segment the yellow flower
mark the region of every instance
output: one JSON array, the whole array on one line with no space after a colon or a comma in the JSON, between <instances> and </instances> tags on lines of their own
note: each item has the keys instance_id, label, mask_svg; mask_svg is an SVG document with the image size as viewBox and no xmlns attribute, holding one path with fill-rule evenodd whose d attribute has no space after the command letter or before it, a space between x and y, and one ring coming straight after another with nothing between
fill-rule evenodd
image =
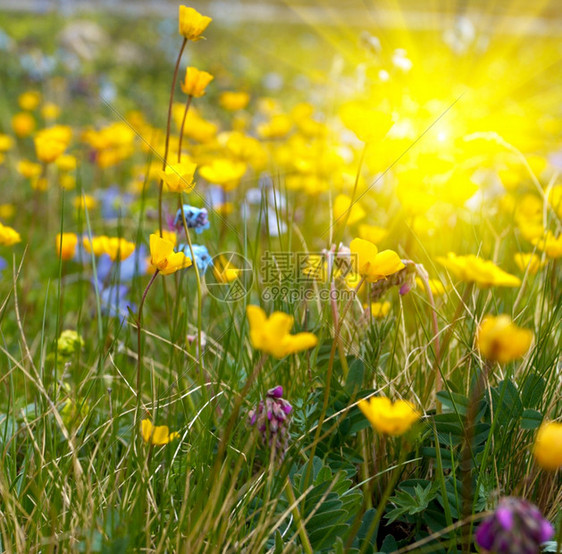
<instances>
[{"instance_id":1,"label":"yellow flower","mask_svg":"<svg viewBox=\"0 0 562 554\"><path fill-rule=\"evenodd\" d=\"M29 111L35 110L38 106L41 100L41 96L40 92L36 91L28 91L21 94L18 98L18 103L21 109Z\"/></svg>"},{"instance_id":2,"label":"yellow flower","mask_svg":"<svg viewBox=\"0 0 562 554\"><path fill-rule=\"evenodd\" d=\"M393 125L392 116L390 112L386 112L379 110L374 110L355 102L350 102L342 107L340 111L340 116L345 126L355 133L358 139L364 142L369 142L383 139Z\"/></svg>"},{"instance_id":3,"label":"yellow flower","mask_svg":"<svg viewBox=\"0 0 562 554\"><path fill-rule=\"evenodd\" d=\"M444 295L446 291L445 287L441 281L437 279L428 279L429 285L433 296L436 297ZM416 282L417 286L425 290L424 282L418 277L416 277Z\"/></svg>"},{"instance_id":4,"label":"yellow flower","mask_svg":"<svg viewBox=\"0 0 562 554\"><path fill-rule=\"evenodd\" d=\"M562 466L562 423L556 422L546 422L541 425L538 431L533 451L535 459L541 467L548 470L555 471Z\"/></svg>"},{"instance_id":5,"label":"yellow flower","mask_svg":"<svg viewBox=\"0 0 562 554\"><path fill-rule=\"evenodd\" d=\"M53 103L45 103L41 109L41 113L42 117L46 120L53 120L57 119L60 114L60 107Z\"/></svg>"},{"instance_id":6,"label":"yellow flower","mask_svg":"<svg viewBox=\"0 0 562 554\"><path fill-rule=\"evenodd\" d=\"M273 139L285 137L290 131L293 125L291 118L284 114L276 114L268 122L259 124L256 131L261 138L269 139Z\"/></svg>"},{"instance_id":7,"label":"yellow flower","mask_svg":"<svg viewBox=\"0 0 562 554\"><path fill-rule=\"evenodd\" d=\"M279 359L287 355L312 348L317 345L318 339L313 333L305 332L294 335L289 334L294 322L294 317L282 312L274 312L268 318L263 310L259 306L249 305L247 308L247 314L250 326L250 339L252 346L256 349L261 350Z\"/></svg>"},{"instance_id":8,"label":"yellow flower","mask_svg":"<svg viewBox=\"0 0 562 554\"><path fill-rule=\"evenodd\" d=\"M205 93L205 89L210 82L214 79L213 75L205 71L202 71L194 67L187 67L184 81L181 84L181 88L184 93L195 98L202 97Z\"/></svg>"},{"instance_id":9,"label":"yellow flower","mask_svg":"<svg viewBox=\"0 0 562 554\"><path fill-rule=\"evenodd\" d=\"M23 159L18 162L16 168L18 172L24 177L32 179L39 177L42 171L41 165L35 162Z\"/></svg>"},{"instance_id":10,"label":"yellow flower","mask_svg":"<svg viewBox=\"0 0 562 554\"><path fill-rule=\"evenodd\" d=\"M149 419L143 419L141 422L141 432L143 440L148 443L158 446L164 445L179 437L179 433L175 432L169 433L169 427L165 425L161 426L154 426Z\"/></svg>"},{"instance_id":11,"label":"yellow flower","mask_svg":"<svg viewBox=\"0 0 562 554\"><path fill-rule=\"evenodd\" d=\"M0 152L5 152L9 150L13 147L13 140L11 136L4 134L0 133Z\"/></svg>"},{"instance_id":12,"label":"yellow flower","mask_svg":"<svg viewBox=\"0 0 562 554\"><path fill-rule=\"evenodd\" d=\"M410 402L403 400L398 400L392 404L391 399L384 397L372 397L358 401L358 406L373 427L377 432L395 436L401 435L408 431L414 423L420 419L421 415Z\"/></svg>"},{"instance_id":13,"label":"yellow flower","mask_svg":"<svg viewBox=\"0 0 562 554\"><path fill-rule=\"evenodd\" d=\"M365 217L366 212L356 200L350 208L352 198L344 194L340 194L335 198L333 208L334 222L341 225L345 223L347 218L347 225L352 225ZM347 216L348 210L349 212L349 216Z\"/></svg>"},{"instance_id":14,"label":"yellow flower","mask_svg":"<svg viewBox=\"0 0 562 554\"><path fill-rule=\"evenodd\" d=\"M190 267L192 263L191 259L186 256L183 252L174 253L174 244L162 238L157 234L150 234L150 249L151 257L150 262L154 269L158 269L163 275L168 275L181 269Z\"/></svg>"},{"instance_id":15,"label":"yellow flower","mask_svg":"<svg viewBox=\"0 0 562 554\"><path fill-rule=\"evenodd\" d=\"M57 256L65 260L69 260L73 258L75 254L76 248L78 241L78 236L74 233L63 233L61 242L61 234L59 233L56 237L56 244L55 242Z\"/></svg>"},{"instance_id":16,"label":"yellow flower","mask_svg":"<svg viewBox=\"0 0 562 554\"><path fill-rule=\"evenodd\" d=\"M39 131L35 137L35 142L36 154L39 160L45 163L49 163L54 161L65 152L71 138L72 132L69 127L58 125Z\"/></svg>"},{"instance_id":17,"label":"yellow flower","mask_svg":"<svg viewBox=\"0 0 562 554\"><path fill-rule=\"evenodd\" d=\"M76 169L77 165L77 161L75 156L68 154L64 154L56 159L55 163L58 169L62 171L72 171Z\"/></svg>"},{"instance_id":18,"label":"yellow flower","mask_svg":"<svg viewBox=\"0 0 562 554\"><path fill-rule=\"evenodd\" d=\"M112 261L120 260L124 260L131 256L135 249L135 244L122 238L116 237L104 237L103 246L105 254L109 255Z\"/></svg>"},{"instance_id":19,"label":"yellow flower","mask_svg":"<svg viewBox=\"0 0 562 554\"><path fill-rule=\"evenodd\" d=\"M20 234L12 228L4 225L0 223L0 245L7 246L11 246L15 244L20 242L21 240Z\"/></svg>"},{"instance_id":20,"label":"yellow flower","mask_svg":"<svg viewBox=\"0 0 562 554\"><path fill-rule=\"evenodd\" d=\"M197 41L203 38L201 35L212 21L212 18L202 15L194 9L186 6L180 5L179 8L179 33L188 40Z\"/></svg>"},{"instance_id":21,"label":"yellow flower","mask_svg":"<svg viewBox=\"0 0 562 554\"><path fill-rule=\"evenodd\" d=\"M475 282L479 287L502 286L516 287L521 285L520 279L502 270L492 262L474 255L458 256L450 251L446 257L438 257L437 260L443 265L456 277L461 280L469 282Z\"/></svg>"},{"instance_id":22,"label":"yellow flower","mask_svg":"<svg viewBox=\"0 0 562 554\"><path fill-rule=\"evenodd\" d=\"M195 185L194 178L194 174L197 167L197 164L189 162L179 162L181 163L169 164L167 165L164 171L160 170L160 176L170 191L175 192L191 192Z\"/></svg>"},{"instance_id":23,"label":"yellow flower","mask_svg":"<svg viewBox=\"0 0 562 554\"><path fill-rule=\"evenodd\" d=\"M94 209L97 205L97 199L91 195L84 194L74 198L73 200L73 204L77 209L84 210L86 209L90 210Z\"/></svg>"},{"instance_id":24,"label":"yellow flower","mask_svg":"<svg viewBox=\"0 0 562 554\"><path fill-rule=\"evenodd\" d=\"M370 307L366 305L365 307L368 308L372 317L381 319L385 317L389 313L391 305L389 301L383 302L371 302Z\"/></svg>"},{"instance_id":25,"label":"yellow flower","mask_svg":"<svg viewBox=\"0 0 562 554\"><path fill-rule=\"evenodd\" d=\"M388 232L385 228L373 225L364 224L360 224L358 228L359 237L363 239L367 240L373 243L377 244L386 238Z\"/></svg>"},{"instance_id":26,"label":"yellow flower","mask_svg":"<svg viewBox=\"0 0 562 554\"><path fill-rule=\"evenodd\" d=\"M200 175L209 182L220 186L227 191L232 190L237 187L242 177L246 172L247 166L244 162L233 161L225 158L225 159L218 158L213 160L210 164L200 167Z\"/></svg>"},{"instance_id":27,"label":"yellow flower","mask_svg":"<svg viewBox=\"0 0 562 554\"><path fill-rule=\"evenodd\" d=\"M10 219L14 216L15 212L15 206L12 204L6 203L4 204L0 204L0 218L3 219Z\"/></svg>"},{"instance_id":28,"label":"yellow flower","mask_svg":"<svg viewBox=\"0 0 562 554\"><path fill-rule=\"evenodd\" d=\"M357 272L369 282L374 282L393 274L405 267L397 253L391 250L386 250L379 252L376 246L372 243L363 239L358 238L351 240L350 249L352 256L352 262L357 264Z\"/></svg>"},{"instance_id":29,"label":"yellow flower","mask_svg":"<svg viewBox=\"0 0 562 554\"><path fill-rule=\"evenodd\" d=\"M302 273L311 279L323 282L327 281L327 264L326 257L322 255L315 254L311 254L306 257L302 271Z\"/></svg>"},{"instance_id":30,"label":"yellow flower","mask_svg":"<svg viewBox=\"0 0 562 554\"><path fill-rule=\"evenodd\" d=\"M556 237L555 237L551 231L548 231L545 237L540 239L536 239L532 240L532 243L537 246L540 250L544 251L549 258L558 258L562 256L562 234Z\"/></svg>"},{"instance_id":31,"label":"yellow flower","mask_svg":"<svg viewBox=\"0 0 562 554\"><path fill-rule=\"evenodd\" d=\"M164 229L162 231L162 238L167 241L173 244L174 248L176 246L177 242L177 234L173 231L171 231ZM157 230L153 233L160 236L160 232L161 231Z\"/></svg>"},{"instance_id":32,"label":"yellow flower","mask_svg":"<svg viewBox=\"0 0 562 554\"><path fill-rule=\"evenodd\" d=\"M538 271L543 265L539 256L533 253L514 253L514 261L521 271L528 271L530 275L535 275Z\"/></svg>"},{"instance_id":33,"label":"yellow flower","mask_svg":"<svg viewBox=\"0 0 562 554\"><path fill-rule=\"evenodd\" d=\"M76 186L76 179L74 175L65 173L59 176L59 184L62 189L67 190L73 190Z\"/></svg>"},{"instance_id":34,"label":"yellow flower","mask_svg":"<svg viewBox=\"0 0 562 554\"><path fill-rule=\"evenodd\" d=\"M23 138L31 134L35 127L35 120L31 114L25 112L21 112L14 115L11 121L12 127L14 132L18 137Z\"/></svg>"},{"instance_id":35,"label":"yellow flower","mask_svg":"<svg viewBox=\"0 0 562 554\"><path fill-rule=\"evenodd\" d=\"M240 110L245 108L249 102L251 96L247 93L243 92L225 91L220 95L219 102L224 109L233 111Z\"/></svg>"},{"instance_id":36,"label":"yellow flower","mask_svg":"<svg viewBox=\"0 0 562 554\"><path fill-rule=\"evenodd\" d=\"M496 317L492 316L487 316L482 322L478 329L476 339L476 345L482 356L491 361L496 361L503 364L522 357L529 349L533 339L533 335L532 331L520 328L514 324L508 315L500 315Z\"/></svg>"},{"instance_id":37,"label":"yellow flower","mask_svg":"<svg viewBox=\"0 0 562 554\"><path fill-rule=\"evenodd\" d=\"M88 237L83 237L83 244L84 248L87 253L92 253L96 256L100 256L105 253L105 245L108 237L104 236L98 236L91 239Z\"/></svg>"},{"instance_id":38,"label":"yellow flower","mask_svg":"<svg viewBox=\"0 0 562 554\"><path fill-rule=\"evenodd\" d=\"M233 265L233 264L226 260L224 256L220 256L219 259L214 262L213 269L213 273L216 279L221 283L229 283L237 279L240 274L241 270Z\"/></svg>"}]
</instances>

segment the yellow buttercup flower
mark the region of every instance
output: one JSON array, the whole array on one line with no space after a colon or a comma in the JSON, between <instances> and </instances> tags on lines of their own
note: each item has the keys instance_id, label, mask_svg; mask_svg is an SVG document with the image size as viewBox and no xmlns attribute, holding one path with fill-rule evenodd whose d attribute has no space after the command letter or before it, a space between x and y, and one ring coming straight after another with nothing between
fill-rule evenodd
<instances>
[{"instance_id":1,"label":"yellow buttercup flower","mask_svg":"<svg viewBox=\"0 0 562 554\"><path fill-rule=\"evenodd\" d=\"M16 211L14 204L6 203L4 204L0 204L0 219L11 219L14 215Z\"/></svg>"},{"instance_id":2,"label":"yellow buttercup flower","mask_svg":"<svg viewBox=\"0 0 562 554\"><path fill-rule=\"evenodd\" d=\"M203 38L201 35L212 21L212 18L202 15L193 8L181 5L179 7L179 33L185 38L192 41L197 41Z\"/></svg>"},{"instance_id":3,"label":"yellow buttercup flower","mask_svg":"<svg viewBox=\"0 0 562 554\"><path fill-rule=\"evenodd\" d=\"M123 238L117 237L105 237L105 240L103 244L105 254L109 255L112 261L120 260L122 261L131 256L135 249L135 244Z\"/></svg>"},{"instance_id":4,"label":"yellow buttercup flower","mask_svg":"<svg viewBox=\"0 0 562 554\"><path fill-rule=\"evenodd\" d=\"M195 185L194 178L194 174L197 167L197 164L190 162L179 162L181 163L169 164L167 165L164 171L160 170L160 176L170 191L175 192L191 192Z\"/></svg>"},{"instance_id":5,"label":"yellow buttercup flower","mask_svg":"<svg viewBox=\"0 0 562 554\"><path fill-rule=\"evenodd\" d=\"M365 304L365 308L369 310L371 315L375 318L380 319L384 318L389 313L391 305L389 301L383 302L371 302L370 306Z\"/></svg>"},{"instance_id":6,"label":"yellow buttercup flower","mask_svg":"<svg viewBox=\"0 0 562 554\"><path fill-rule=\"evenodd\" d=\"M76 169L77 165L77 160L75 156L68 154L64 154L56 159L55 163L58 169L62 171L72 171Z\"/></svg>"},{"instance_id":7,"label":"yellow buttercup flower","mask_svg":"<svg viewBox=\"0 0 562 554\"><path fill-rule=\"evenodd\" d=\"M25 112L21 112L14 115L11 120L12 128L14 132L18 137L23 138L31 134L35 127L35 120L31 114Z\"/></svg>"},{"instance_id":8,"label":"yellow buttercup flower","mask_svg":"<svg viewBox=\"0 0 562 554\"><path fill-rule=\"evenodd\" d=\"M213 160L210 164L202 166L199 172L201 176L209 182L220 186L227 191L232 190L238 186L240 180L247 170L247 165L243 162L239 162L224 158L224 159L219 158Z\"/></svg>"},{"instance_id":9,"label":"yellow buttercup flower","mask_svg":"<svg viewBox=\"0 0 562 554\"><path fill-rule=\"evenodd\" d=\"M275 139L284 137L292 130L293 123L290 117L284 114L275 115L267 122L262 123L258 125L257 130L258 136L265 139Z\"/></svg>"},{"instance_id":10,"label":"yellow buttercup flower","mask_svg":"<svg viewBox=\"0 0 562 554\"><path fill-rule=\"evenodd\" d=\"M68 146L72 135L71 129L66 126L56 125L39 131L35 137L35 144L36 154L39 160L45 163L49 163L55 161L58 157L62 155Z\"/></svg>"},{"instance_id":11,"label":"yellow buttercup flower","mask_svg":"<svg viewBox=\"0 0 562 554\"><path fill-rule=\"evenodd\" d=\"M13 142L14 142L11 136L4 134L0 133L0 152L5 152L9 150L13 147Z\"/></svg>"},{"instance_id":12,"label":"yellow buttercup flower","mask_svg":"<svg viewBox=\"0 0 562 554\"><path fill-rule=\"evenodd\" d=\"M78 209L83 210L87 209L90 210L94 209L97 205L97 199L91 195L84 194L74 198L73 201L73 205ZM64 185L63 188L67 188ZM63 184L61 182L61 187Z\"/></svg>"},{"instance_id":13,"label":"yellow buttercup flower","mask_svg":"<svg viewBox=\"0 0 562 554\"><path fill-rule=\"evenodd\" d=\"M249 102L251 96L247 93L243 92L225 91L220 95L219 100L220 105L225 109L229 110L234 111L240 110L245 108Z\"/></svg>"},{"instance_id":14,"label":"yellow buttercup flower","mask_svg":"<svg viewBox=\"0 0 562 554\"><path fill-rule=\"evenodd\" d=\"M35 162L23 159L18 162L16 168L18 172L24 177L32 179L39 177L42 171L41 165Z\"/></svg>"},{"instance_id":15,"label":"yellow buttercup flower","mask_svg":"<svg viewBox=\"0 0 562 554\"><path fill-rule=\"evenodd\" d=\"M237 268L230 262L226 260L224 256L220 256L219 259L214 261L213 268L213 273L216 279L221 283L229 283L235 280L239 277L241 270Z\"/></svg>"},{"instance_id":16,"label":"yellow buttercup flower","mask_svg":"<svg viewBox=\"0 0 562 554\"><path fill-rule=\"evenodd\" d=\"M174 252L174 243L164 239L157 234L150 234L150 253L151 255L150 262L154 269L165 275L171 274L181 269L187 268L192 265L192 261L182 252Z\"/></svg>"},{"instance_id":17,"label":"yellow buttercup flower","mask_svg":"<svg viewBox=\"0 0 562 554\"><path fill-rule=\"evenodd\" d=\"M309 349L317 345L318 339L314 334L308 332L304 332L293 335L289 334L294 322L294 317L282 312L274 312L268 318L264 310L258 306L250 305L247 308L247 314L250 326L250 339L252 346L256 349L261 350L279 359L290 354Z\"/></svg>"},{"instance_id":18,"label":"yellow buttercup flower","mask_svg":"<svg viewBox=\"0 0 562 554\"><path fill-rule=\"evenodd\" d=\"M379 110L374 110L355 102L350 102L342 107L340 111L340 116L345 126L355 133L358 139L364 142L370 142L380 140L384 138L393 125L392 117L391 113Z\"/></svg>"},{"instance_id":19,"label":"yellow buttercup flower","mask_svg":"<svg viewBox=\"0 0 562 554\"><path fill-rule=\"evenodd\" d=\"M32 111L37 108L41 100L41 93L37 91L28 91L21 94L18 98L18 103L21 109L28 111Z\"/></svg>"},{"instance_id":20,"label":"yellow buttercup flower","mask_svg":"<svg viewBox=\"0 0 562 554\"><path fill-rule=\"evenodd\" d=\"M20 234L14 229L12 227L6 226L0 223L0 245L7 246L11 246L15 244L20 242L21 240Z\"/></svg>"},{"instance_id":21,"label":"yellow buttercup flower","mask_svg":"<svg viewBox=\"0 0 562 554\"><path fill-rule=\"evenodd\" d=\"M516 264L521 271L528 271L530 275L535 275L542 266L544 265L538 255L533 253L514 253L514 260Z\"/></svg>"},{"instance_id":22,"label":"yellow buttercup flower","mask_svg":"<svg viewBox=\"0 0 562 554\"><path fill-rule=\"evenodd\" d=\"M83 237L83 244L84 248L87 253L92 253L96 256L100 256L105 253L105 249L107 238L106 236L98 236L91 239L88 237Z\"/></svg>"},{"instance_id":23,"label":"yellow buttercup flower","mask_svg":"<svg viewBox=\"0 0 562 554\"><path fill-rule=\"evenodd\" d=\"M507 315L500 315L498 316L487 316L482 322L478 329L476 339L476 345L482 356L491 361L498 362L504 364L522 357L529 349L533 339L533 335L532 331L520 328L512 322L511 318Z\"/></svg>"},{"instance_id":24,"label":"yellow buttercup flower","mask_svg":"<svg viewBox=\"0 0 562 554\"><path fill-rule=\"evenodd\" d=\"M357 272L369 282L374 282L393 274L405 267L397 253L391 250L386 250L379 252L376 246L372 243L363 239L358 238L351 240L350 247L351 254L357 257L351 261L357 264Z\"/></svg>"},{"instance_id":25,"label":"yellow buttercup flower","mask_svg":"<svg viewBox=\"0 0 562 554\"><path fill-rule=\"evenodd\" d=\"M438 257L437 260L449 270L454 276L463 281L470 282L474 282L479 286L483 288L493 286L503 286L516 287L521 285L521 280L517 277L510 274L502 270L491 261L485 260L475 255L459 256L451 252L445 257Z\"/></svg>"},{"instance_id":26,"label":"yellow buttercup flower","mask_svg":"<svg viewBox=\"0 0 562 554\"><path fill-rule=\"evenodd\" d=\"M373 243L377 244L386 238L388 234L388 232L385 228L373 225L365 224L360 224L358 228L358 233L360 238L367 240Z\"/></svg>"},{"instance_id":27,"label":"yellow buttercup flower","mask_svg":"<svg viewBox=\"0 0 562 554\"><path fill-rule=\"evenodd\" d=\"M419 420L421 415L410 402L403 400L398 400L393 403L389 398L383 397L372 397L358 401L358 406L373 427L377 432L394 436L400 436L409 430L415 422Z\"/></svg>"},{"instance_id":28,"label":"yellow buttercup flower","mask_svg":"<svg viewBox=\"0 0 562 554\"><path fill-rule=\"evenodd\" d=\"M444 295L446 291L445 287L441 281L437 279L428 279L429 285L431 291L433 296L436 297ZM418 277L416 277L416 283L418 287L424 289L424 284L422 280Z\"/></svg>"},{"instance_id":29,"label":"yellow buttercup flower","mask_svg":"<svg viewBox=\"0 0 562 554\"><path fill-rule=\"evenodd\" d=\"M550 258L558 258L562 256L562 234L556 237L554 235L551 231L548 231L545 237L540 239L536 239L532 240L533 244L537 246L540 250L544 251L546 255Z\"/></svg>"},{"instance_id":30,"label":"yellow buttercup flower","mask_svg":"<svg viewBox=\"0 0 562 554\"><path fill-rule=\"evenodd\" d=\"M538 464L543 468L554 472L562 466L562 423L556 422L546 422L541 425L538 431L533 450L534 457Z\"/></svg>"},{"instance_id":31,"label":"yellow buttercup flower","mask_svg":"<svg viewBox=\"0 0 562 554\"><path fill-rule=\"evenodd\" d=\"M53 103L48 102L43 105L41 109L41 113L42 117L46 120L54 120L58 118L60 114L60 107Z\"/></svg>"},{"instance_id":32,"label":"yellow buttercup flower","mask_svg":"<svg viewBox=\"0 0 562 554\"><path fill-rule=\"evenodd\" d=\"M184 93L190 96L197 98L203 96L205 93L206 86L215 78L211 74L205 71L202 71L194 67L187 67L184 81L181 84L181 88Z\"/></svg>"},{"instance_id":33,"label":"yellow buttercup flower","mask_svg":"<svg viewBox=\"0 0 562 554\"><path fill-rule=\"evenodd\" d=\"M75 254L76 248L78 241L78 236L74 233L63 233L61 242L61 234L59 233L56 237L56 241L55 243L57 256L65 260L69 260L73 258Z\"/></svg>"},{"instance_id":34,"label":"yellow buttercup flower","mask_svg":"<svg viewBox=\"0 0 562 554\"><path fill-rule=\"evenodd\" d=\"M334 222L340 224L347 223L347 225L352 225L362 219L366 216L366 212L357 201L354 201L353 205L351 205L351 197L344 194L339 194L334 200L333 208ZM349 211L349 217L347 214ZM345 221L347 216L347 222Z\"/></svg>"},{"instance_id":35,"label":"yellow buttercup flower","mask_svg":"<svg viewBox=\"0 0 562 554\"><path fill-rule=\"evenodd\" d=\"M170 433L169 427L165 425L159 426L154 426L150 419L143 419L141 422L141 433L143 440L147 443L159 446L164 445L179 437L179 433L175 432Z\"/></svg>"}]
</instances>

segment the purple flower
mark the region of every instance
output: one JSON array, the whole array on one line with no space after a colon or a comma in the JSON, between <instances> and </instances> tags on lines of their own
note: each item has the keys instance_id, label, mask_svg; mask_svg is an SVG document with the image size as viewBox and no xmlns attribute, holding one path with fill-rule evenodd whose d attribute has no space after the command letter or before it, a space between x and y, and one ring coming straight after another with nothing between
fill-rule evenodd
<instances>
[{"instance_id":1,"label":"purple flower","mask_svg":"<svg viewBox=\"0 0 562 554\"><path fill-rule=\"evenodd\" d=\"M260 401L256 409L251 410L248 414L248 423L253 426L255 425L260 433L262 442L270 448L274 450L274 457L282 461L288 448L289 434L289 426L291 417L292 407L288 401L282 398L283 392L282 386L276 386L268 391L265 399Z\"/></svg>"},{"instance_id":2,"label":"purple flower","mask_svg":"<svg viewBox=\"0 0 562 554\"><path fill-rule=\"evenodd\" d=\"M505 497L500 500L494 513L482 522L478 527L475 534L476 543L482 548L497 554L537 554L540 550L540 545L550 539L554 533L553 526L541 514L537 507L523 499L512 497Z\"/></svg>"}]
</instances>

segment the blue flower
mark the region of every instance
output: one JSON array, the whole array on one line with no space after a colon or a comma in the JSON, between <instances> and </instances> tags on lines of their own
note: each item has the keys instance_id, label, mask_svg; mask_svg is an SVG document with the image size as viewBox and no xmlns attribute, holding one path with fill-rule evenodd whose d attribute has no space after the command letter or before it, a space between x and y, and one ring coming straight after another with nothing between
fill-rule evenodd
<instances>
[{"instance_id":1,"label":"blue flower","mask_svg":"<svg viewBox=\"0 0 562 554\"><path fill-rule=\"evenodd\" d=\"M188 229L189 228L193 228L199 234L210 227L210 223L208 220L208 211L204 208L198 208L185 204L183 206L183 211ZM180 231L183 227L182 209L178 209L177 213L174 220L174 225Z\"/></svg>"},{"instance_id":2,"label":"blue flower","mask_svg":"<svg viewBox=\"0 0 562 554\"><path fill-rule=\"evenodd\" d=\"M212 264L212 259L206 247L202 245L193 244L192 246L193 252L197 266L200 271L205 272L208 266ZM188 258L192 259L191 254L191 250L188 244L180 244L178 247L178 252L183 251Z\"/></svg>"},{"instance_id":3,"label":"blue flower","mask_svg":"<svg viewBox=\"0 0 562 554\"><path fill-rule=\"evenodd\" d=\"M120 262L120 267L117 274L121 282L131 282L135 276L145 275L149 269L146 260L148 256L148 251L145 245L141 244L131 256ZM98 280L101 288L106 283L114 266L115 262L112 262L108 255L104 255L100 256L96 267Z\"/></svg>"},{"instance_id":4,"label":"blue flower","mask_svg":"<svg viewBox=\"0 0 562 554\"><path fill-rule=\"evenodd\" d=\"M106 189L99 190L96 195L99 201L100 201L102 217L107 220L117 219L128 211L128 208L133 199L132 195L127 193L123 193L118 186L113 185Z\"/></svg>"},{"instance_id":5,"label":"blue flower","mask_svg":"<svg viewBox=\"0 0 562 554\"><path fill-rule=\"evenodd\" d=\"M102 313L109 315L111 317L119 317L121 324L128 316L128 307L133 311L136 311L136 306L130 303L127 297L129 289L126 285L110 285L100 290L100 301Z\"/></svg>"}]
</instances>

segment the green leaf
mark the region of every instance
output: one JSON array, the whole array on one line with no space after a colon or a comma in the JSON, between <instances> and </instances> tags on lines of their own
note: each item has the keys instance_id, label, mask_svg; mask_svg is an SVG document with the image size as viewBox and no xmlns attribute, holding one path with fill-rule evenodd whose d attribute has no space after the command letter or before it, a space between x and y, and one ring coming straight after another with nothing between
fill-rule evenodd
<instances>
[{"instance_id":1,"label":"green leaf","mask_svg":"<svg viewBox=\"0 0 562 554\"><path fill-rule=\"evenodd\" d=\"M520 424L522 429L529 429L527 430L537 429L541 424L543 419L543 415L539 412L535 410L531 409L525 409L522 415Z\"/></svg>"}]
</instances>

